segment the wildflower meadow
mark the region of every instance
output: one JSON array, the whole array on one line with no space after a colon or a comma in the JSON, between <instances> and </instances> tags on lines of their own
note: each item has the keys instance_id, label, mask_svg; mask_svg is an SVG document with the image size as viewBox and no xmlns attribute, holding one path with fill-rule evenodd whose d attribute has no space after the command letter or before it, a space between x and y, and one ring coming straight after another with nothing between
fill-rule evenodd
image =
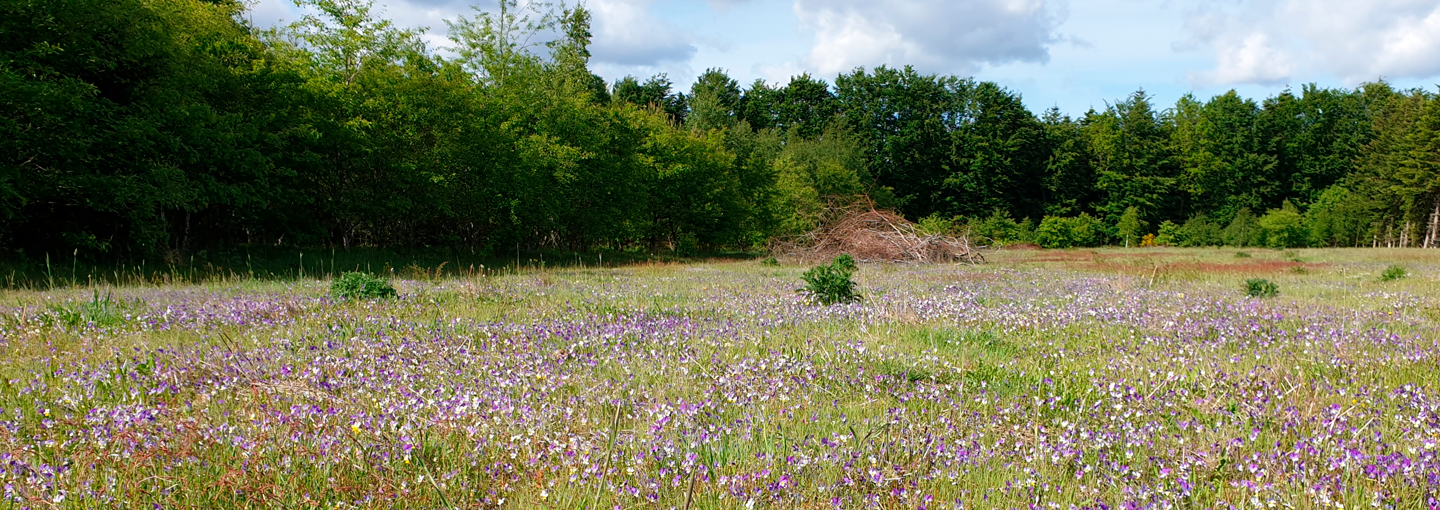
<instances>
[{"instance_id":1,"label":"wildflower meadow","mask_svg":"<svg viewBox=\"0 0 1440 510\"><path fill-rule=\"evenodd\" d=\"M1386 508L1430 509L1440 505L1440 258L1418 250L1253 250L1243 259L1226 250L1000 251L985 265L860 264L854 275L862 300L825 305L798 292L806 264L745 261L488 272L392 280L396 297L336 298L327 279L219 280L3 291L0 313L0 503L6 508L521 508L525 509ZM1279 289L1275 296L1247 296L1249 278L1265 278ZM1381 278L1394 265L1404 265L1404 278Z\"/></svg>"}]
</instances>

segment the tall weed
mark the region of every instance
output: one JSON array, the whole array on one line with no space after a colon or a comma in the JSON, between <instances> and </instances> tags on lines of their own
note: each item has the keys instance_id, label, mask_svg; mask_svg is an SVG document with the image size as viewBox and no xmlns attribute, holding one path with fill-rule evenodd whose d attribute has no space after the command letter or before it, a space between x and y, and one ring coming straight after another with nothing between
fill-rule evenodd
<instances>
[{"instance_id":1,"label":"tall weed","mask_svg":"<svg viewBox=\"0 0 1440 510\"><path fill-rule=\"evenodd\" d=\"M857 284L852 278L854 272L857 268L857 264L849 254L837 256L829 265L814 266L801 276L806 286L800 291L810 296L812 300L826 305L859 301L862 297L856 290Z\"/></svg>"}]
</instances>

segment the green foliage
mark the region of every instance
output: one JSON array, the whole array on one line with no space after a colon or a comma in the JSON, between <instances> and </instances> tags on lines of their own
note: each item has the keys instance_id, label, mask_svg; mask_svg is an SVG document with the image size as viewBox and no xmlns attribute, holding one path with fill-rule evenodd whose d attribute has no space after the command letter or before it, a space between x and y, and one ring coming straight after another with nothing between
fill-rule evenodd
<instances>
[{"instance_id":1,"label":"green foliage","mask_svg":"<svg viewBox=\"0 0 1440 510\"><path fill-rule=\"evenodd\" d=\"M1247 296L1261 298L1276 297L1279 293L1279 289L1278 285L1268 280L1259 278L1252 278L1245 281L1245 292Z\"/></svg>"},{"instance_id":2,"label":"green foliage","mask_svg":"<svg viewBox=\"0 0 1440 510\"><path fill-rule=\"evenodd\" d=\"M1147 223L1140 219L1139 208L1132 206L1127 208L1120 218L1116 226L1116 231L1118 235L1123 241L1125 247L1129 248L1134 240L1138 245L1138 239L1143 233Z\"/></svg>"},{"instance_id":3,"label":"green foliage","mask_svg":"<svg viewBox=\"0 0 1440 510\"><path fill-rule=\"evenodd\" d=\"M946 218L937 213L920 219L916 224L916 230L923 235L952 235L960 233L961 228L959 218Z\"/></svg>"},{"instance_id":4,"label":"green foliage","mask_svg":"<svg viewBox=\"0 0 1440 510\"><path fill-rule=\"evenodd\" d=\"M692 233L679 234L676 244L675 253L682 257L693 257L699 254L699 245L698 238Z\"/></svg>"},{"instance_id":5,"label":"green foliage","mask_svg":"<svg viewBox=\"0 0 1440 510\"><path fill-rule=\"evenodd\" d=\"M1046 129L1023 105L1019 94L990 83L950 76L923 75L911 67L891 68L882 66L871 71L858 69L835 80L835 100L846 124L860 137L873 162L877 185L892 189L905 216L919 219L935 212L947 217L981 215L1002 208L1022 217L1037 217L1044 213L1043 195L1037 191L1045 186L1046 155Z\"/></svg>"},{"instance_id":6,"label":"green foliage","mask_svg":"<svg viewBox=\"0 0 1440 510\"><path fill-rule=\"evenodd\" d=\"M175 0L28 0L0 3L0 252L24 265L61 252L92 260L178 263L197 253L245 246L406 248L432 246L489 252L507 249L685 251L752 248L815 228L826 210L868 197L880 208L897 209L935 232L963 229L999 244L1033 242L1051 246L1133 245L1149 226L1162 225L1161 242L1184 246L1324 246L1397 245L1402 235L1418 244L1440 188L1440 104L1432 93L1373 83L1351 90L1307 86L1256 102L1231 92L1203 100L1187 95L1166 109L1142 90L1074 118L1053 108L1034 116L1016 91L968 78L922 74L911 67L858 69L828 81L805 73L782 83L741 86L721 69L709 69L684 93L664 74L609 83L590 71L591 15L583 6L503 0L447 22L449 52L427 47L425 30L404 28L384 18L372 0L300 0L302 19L267 31L249 27L243 2Z\"/></svg>"},{"instance_id":7,"label":"green foliage","mask_svg":"<svg viewBox=\"0 0 1440 510\"><path fill-rule=\"evenodd\" d=\"M358 272L348 272L342 274L331 282L330 294L335 298L348 300L359 299L374 299L393 298L397 295L396 291L387 280L368 273Z\"/></svg>"},{"instance_id":8,"label":"green foliage","mask_svg":"<svg viewBox=\"0 0 1440 510\"><path fill-rule=\"evenodd\" d=\"M779 218L779 233L789 235L804 233L816 228L828 207L850 205L865 195L868 173L863 153L857 139L841 126L833 126L826 136L818 140L807 140L791 135L773 164L777 205L778 211L788 211Z\"/></svg>"},{"instance_id":9,"label":"green foliage","mask_svg":"<svg viewBox=\"0 0 1440 510\"><path fill-rule=\"evenodd\" d=\"M1264 233L1266 245L1275 248L1287 248L1302 247L1308 244L1309 234L1302 215L1287 200L1281 209L1272 209L1264 216L1259 219L1257 223Z\"/></svg>"},{"instance_id":10,"label":"green foliage","mask_svg":"<svg viewBox=\"0 0 1440 510\"><path fill-rule=\"evenodd\" d=\"M1195 213L1226 215L1247 205L1267 200L1275 194L1274 185L1268 182L1269 172L1279 164L1278 155L1267 150L1265 133L1260 128L1266 120L1266 111L1254 101L1240 98L1236 92L1231 91L1203 103L1188 95L1181 98L1172 111L1171 139L1178 165L1177 188L1184 193ZM1182 242L1186 246L1199 246L1204 244Z\"/></svg>"},{"instance_id":11,"label":"green foliage","mask_svg":"<svg viewBox=\"0 0 1440 510\"><path fill-rule=\"evenodd\" d=\"M861 297L856 288L857 284L852 278L853 273L857 269L857 265L853 258L847 254L836 257L830 264L813 267L805 272L802 276L805 286L801 291L807 294L812 300L826 305L859 301Z\"/></svg>"},{"instance_id":12,"label":"green foliage","mask_svg":"<svg viewBox=\"0 0 1440 510\"><path fill-rule=\"evenodd\" d=\"M1188 220L1175 232L1176 245L1186 247L1217 246L1223 244L1223 231L1217 224L1210 222L1208 218L1197 214Z\"/></svg>"},{"instance_id":13,"label":"green foliage","mask_svg":"<svg viewBox=\"0 0 1440 510\"><path fill-rule=\"evenodd\" d=\"M998 245L1034 242L1035 235L1033 223L1028 218L1018 223L1004 209L996 209L986 218L972 217L969 222L968 226L971 235L977 236L982 239L988 239Z\"/></svg>"},{"instance_id":14,"label":"green foliage","mask_svg":"<svg viewBox=\"0 0 1440 510\"><path fill-rule=\"evenodd\" d=\"M689 110L689 99L684 93L672 92L673 84L664 73L650 77L642 84L633 77L627 76L616 83L613 88L613 101L657 109L663 112L677 123L684 123L686 115Z\"/></svg>"},{"instance_id":15,"label":"green foliage","mask_svg":"<svg viewBox=\"0 0 1440 510\"><path fill-rule=\"evenodd\" d=\"M1066 248L1099 246L1103 241L1103 225L1099 220L1085 213L1075 217L1059 217L1049 216L1045 217L1035 231L1035 242L1043 248Z\"/></svg>"},{"instance_id":16,"label":"green foliage","mask_svg":"<svg viewBox=\"0 0 1440 510\"><path fill-rule=\"evenodd\" d=\"M1174 159L1168 150L1171 127L1151 104L1151 97L1142 90L1111 105L1104 111L1087 113L1088 135L1096 177L1096 189L1101 196L1096 208L1109 222L1114 222L1130 207L1137 207L1141 217L1165 217L1171 208L1176 170Z\"/></svg>"},{"instance_id":17,"label":"green foliage","mask_svg":"<svg viewBox=\"0 0 1440 510\"><path fill-rule=\"evenodd\" d=\"M761 260L761 265L769 267L779 267L780 263L777 258L772 256L773 257L768 257Z\"/></svg>"},{"instance_id":18,"label":"green foliage","mask_svg":"<svg viewBox=\"0 0 1440 510\"><path fill-rule=\"evenodd\" d=\"M1235 258L1250 258L1253 256L1247 252L1243 251L1237 251L1235 254Z\"/></svg>"},{"instance_id":19,"label":"green foliage","mask_svg":"<svg viewBox=\"0 0 1440 510\"><path fill-rule=\"evenodd\" d=\"M1155 238L1155 244L1162 246L1178 246L1181 238L1181 229L1179 225L1167 220L1163 222L1159 225L1157 234Z\"/></svg>"},{"instance_id":20,"label":"green foliage","mask_svg":"<svg viewBox=\"0 0 1440 510\"><path fill-rule=\"evenodd\" d=\"M692 87L689 97L690 112L685 118L685 125L693 130L704 131L715 129L735 129L740 120L739 115L740 102L742 95L737 82L720 69L708 69L696 81Z\"/></svg>"},{"instance_id":21,"label":"green foliage","mask_svg":"<svg viewBox=\"0 0 1440 510\"><path fill-rule=\"evenodd\" d=\"M112 294L108 293L102 298L96 290L89 301L74 303L59 303L47 305L48 314L41 317L43 321L73 328L89 325L96 327L111 327L121 325L128 320L127 310L135 306L113 298Z\"/></svg>"},{"instance_id":22,"label":"green foliage","mask_svg":"<svg viewBox=\"0 0 1440 510\"><path fill-rule=\"evenodd\" d=\"M1370 227L1374 219L1367 201L1343 186L1337 185L1325 190L1306 212L1305 221L1310 237L1310 244L1317 246L1360 246L1369 241Z\"/></svg>"},{"instance_id":23,"label":"green foliage","mask_svg":"<svg viewBox=\"0 0 1440 510\"><path fill-rule=\"evenodd\" d=\"M1400 94L1391 94L1375 104L1376 113L1373 124L1375 138L1363 147L1357 167L1346 180L1358 196L1351 199L1345 212L1368 209L1371 228L1368 236L1360 237L1358 245L1368 241L1387 246L1400 246L1403 238L1408 237L1410 246L1419 245L1425 234L1414 231L1402 233L1407 223L1416 226L1425 224L1440 202L1436 190L1440 188L1440 98L1419 89ZM1334 224L1322 221L1321 225L1329 226ZM1342 226L1339 231L1351 230Z\"/></svg>"},{"instance_id":24,"label":"green foliage","mask_svg":"<svg viewBox=\"0 0 1440 510\"><path fill-rule=\"evenodd\" d=\"M1384 282L1393 281L1405 278L1408 276L1408 271L1403 266L1397 265L1391 265L1384 270L1380 275L1379 279Z\"/></svg>"},{"instance_id":25,"label":"green foliage","mask_svg":"<svg viewBox=\"0 0 1440 510\"><path fill-rule=\"evenodd\" d=\"M1263 245L1264 231L1257 223L1256 219L1249 208L1241 208L1235 215L1230 223L1220 234L1225 245L1243 247Z\"/></svg>"}]
</instances>

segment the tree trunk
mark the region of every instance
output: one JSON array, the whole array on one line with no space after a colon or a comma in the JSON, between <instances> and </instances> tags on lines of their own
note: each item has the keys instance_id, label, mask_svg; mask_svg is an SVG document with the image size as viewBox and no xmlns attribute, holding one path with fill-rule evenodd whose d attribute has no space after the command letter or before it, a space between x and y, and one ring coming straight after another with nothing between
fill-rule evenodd
<instances>
[{"instance_id":1,"label":"tree trunk","mask_svg":"<svg viewBox=\"0 0 1440 510\"><path fill-rule=\"evenodd\" d=\"M1430 216L1429 221L1429 227L1426 238L1424 247L1429 248L1436 247L1437 243L1437 234L1440 234L1440 195L1437 195L1435 202L1434 210Z\"/></svg>"}]
</instances>

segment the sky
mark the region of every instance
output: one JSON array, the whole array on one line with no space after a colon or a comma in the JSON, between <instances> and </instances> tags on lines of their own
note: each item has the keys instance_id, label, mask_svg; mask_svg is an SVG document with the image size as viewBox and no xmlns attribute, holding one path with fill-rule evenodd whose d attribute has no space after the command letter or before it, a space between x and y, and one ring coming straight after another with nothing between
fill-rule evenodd
<instances>
[{"instance_id":1,"label":"sky","mask_svg":"<svg viewBox=\"0 0 1440 510\"><path fill-rule=\"evenodd\" d=\"M1440 0L584 0L593 15L592 70L612 82L627 75L645 78L663 72L684 91L707 68L722 68L745 86L757 79L779 84L804 71L832 83L838 74L862 67L913 65L920 73L962 76L996 82L1018 92L1032 112L1054 107L1078 116L1091 108L1100 109L1142 88L1165 106L1189 92L1204 100L1232 89L1257 100L1311 83L1326 87L1349 87L1382 79L1402 88L1420 87L1435 91L1440 81ZM494 9L496 0L375 0L381 16L407 27L428 27L426 38L434 48L447 45L445 20L475 13L471 8ZM251 0L251 22L260 27L293 21L304 13L289 0Z\"/></svg>"}]
</instances>

